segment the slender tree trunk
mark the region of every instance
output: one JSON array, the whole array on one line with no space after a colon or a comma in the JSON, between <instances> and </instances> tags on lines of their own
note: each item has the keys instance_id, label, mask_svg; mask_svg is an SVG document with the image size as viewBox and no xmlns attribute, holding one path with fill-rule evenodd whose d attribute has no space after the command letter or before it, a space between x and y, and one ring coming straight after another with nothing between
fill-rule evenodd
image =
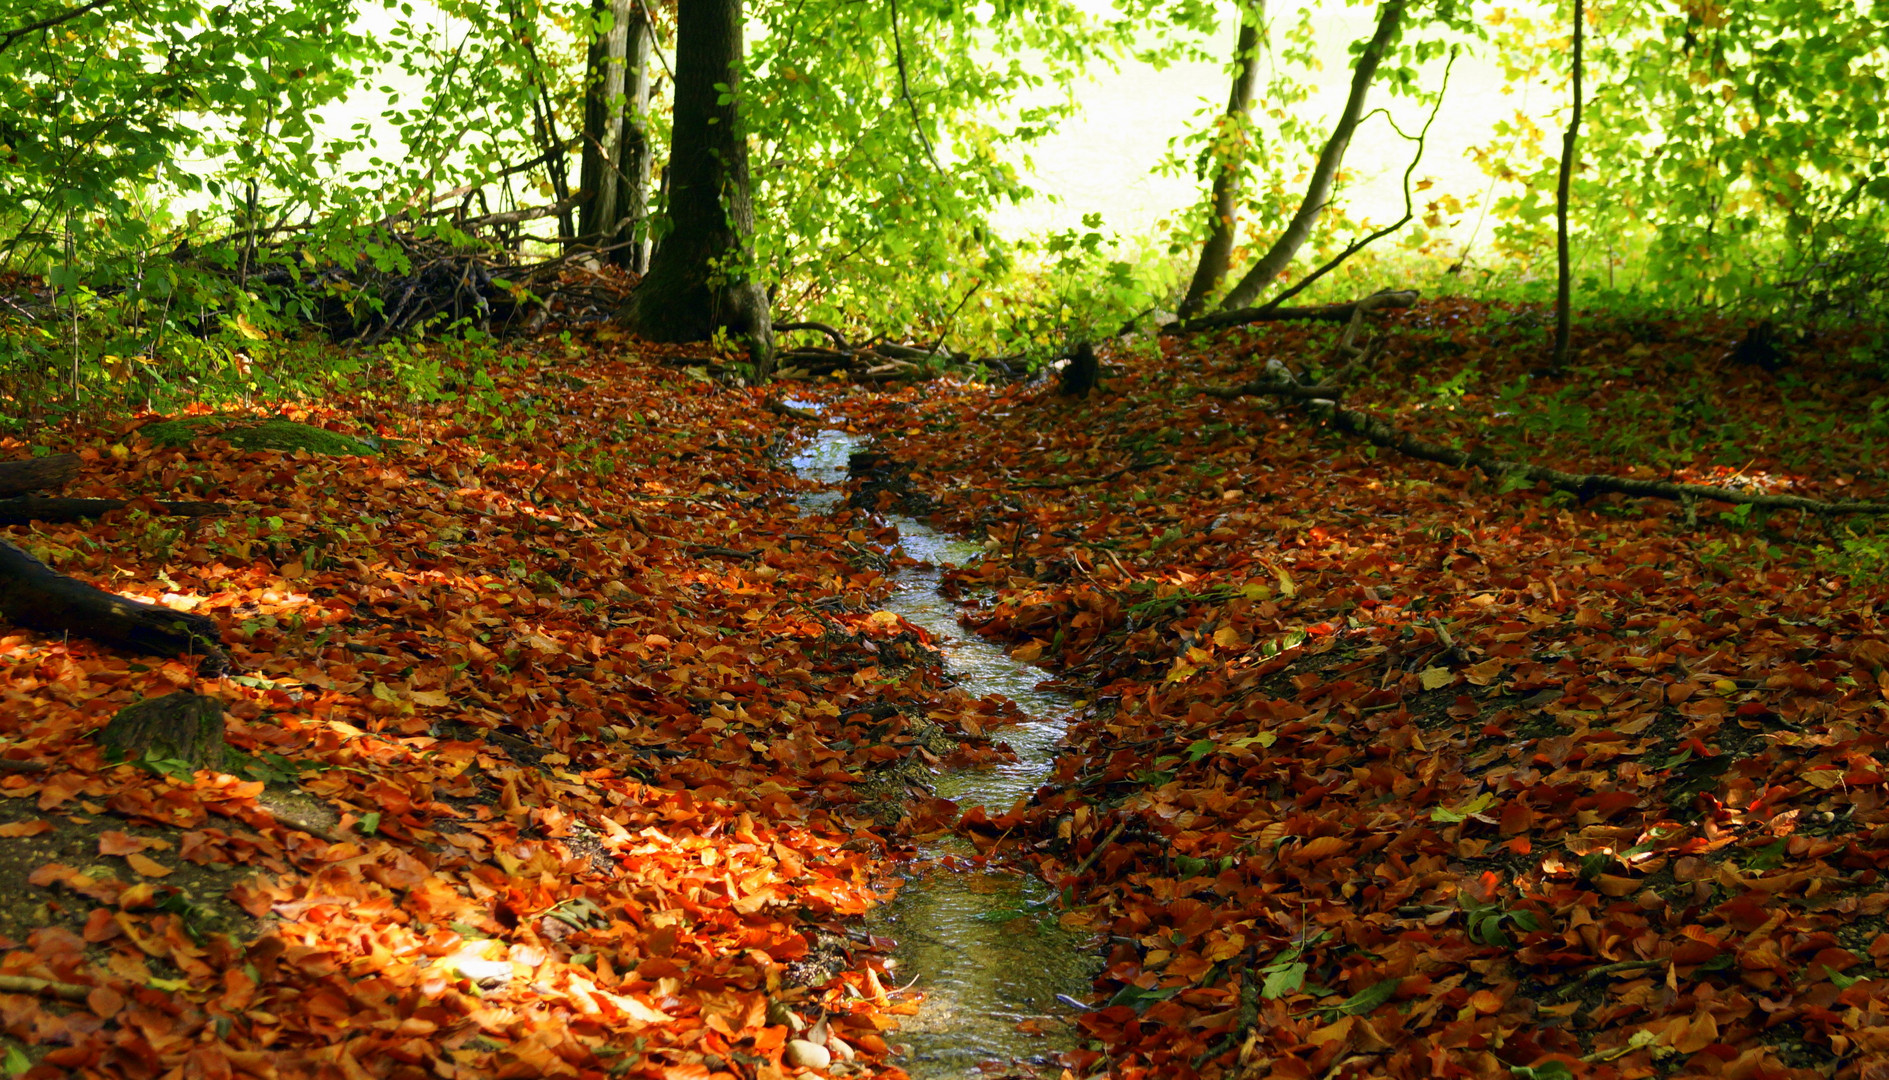
<instances>
[{"instance_id":1,"label":"slender tree trunk","mask_svg":"<svg viewBox=\"0 0 1889 1080\"><path fill-rule=\"evenodd\" d=\"M746 261L753 225L746 140L738 110L743 21L741 0L681 0L678 7L674 111L668 206L671 227L624 312L631 327L645 339L668 342L705 340L720 328L746 339L759 374L769 374L772 366L771 323L765 291L747 277ZM725 98L717 83L731 89Z\"/></svg>"},{"instance_id":2,"label":"slender tree trunk","mask_svg":"<svg viewBox=\"0 0 1889 1080\"><path fill-rule=\"evenodd\" d=\"M647 66L649 32L638 0L597 0L593 11L600 21L607 12L612 26L591 44L586 83L586 108L580 181L583 192L590 197L581 210L579 232L606 247L632 241L647 214L648 149L646 117L650 87ZM639 273L646 268L645 243L640 241L608 253L609 260Z\"/></svg>"},{"instance_id":3,"label":"slender tree trunk","mask_svg":"<svg viewBox=\"0 0 1889 1080\"><path fill-rule=\"evenodd\" d=\"M1584 0L1573 0L1572 77L1572 112L1564 137L1558 180L1556 203L1557 238L1557 286L1556 323L1551 366L1559 370L1568 359L1571 341L1571 266L1568 221L1571 181L1576 159L1578 133L1582 112L1582 67L1584 32Z\"/></svg>"},{"instance_id":4,"label":"slender tree trunk","mask_svg":"<svg viewBox=\"0 0 1889 1080\"><path fill-rule=\"evenodd\" d=\"M637 16L627 43L625 85L627 103L618 161L620 182L625 187L619 201L623 223L617 233L619 240L636 239L614 261L639 274L647 271L650 254L648 230L651 154L648 117L651 93L649 62L654 43L654 31L643 17L642 5L638 4Z\"/></svg>"},{"instance_id":5,"label":"slender tree trunk","mask_svg":"<svg viewBox=\"0 0 1889 1080\"><path fill-rule=\"evenodd\" d=\"M1259 0L1243 12L1235 52L1235 70L1227 109L1215 144L1210 151L1214 172L1208 236L1202 250L1198 266L1178 313L1184 321L1199 314L1226 274L1236 235L1239 192L1249 141L1246 130L1257 85L1259 43L1264 15L1264 0Z\"/></svg>"},{"instance_id":6,"label":"slender tree trunk","mask_svg":"<svg viewBox=\"0 0 1889 1080\"><path fill-rule=\"evenodd\" d=\"M1259 293L1284 271L1311 234L1327 202L1350 141L1364 113L1365 98L1379 66L1401 26L1409 0L1386 0L1381 9L1375 33L1357 60L1347 103L1318 159L1301 205L1278 239L1221 303L1221 311L1251 306Z\"/></svg>"}]
</instances>

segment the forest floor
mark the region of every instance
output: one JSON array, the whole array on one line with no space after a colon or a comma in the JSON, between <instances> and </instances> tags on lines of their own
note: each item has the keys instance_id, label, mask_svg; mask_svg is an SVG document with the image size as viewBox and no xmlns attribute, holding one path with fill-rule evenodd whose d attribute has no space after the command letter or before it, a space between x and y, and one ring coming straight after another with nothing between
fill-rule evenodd
<instances>
[{"instance_id":1,"label":"forest floor","mask_svg":"<svg viewBox=\"0 0 1889 1080\"><path fill-rule=\"evenodd\" d=\"M1084 699L1051 783L1014 808L964 814L924 792L930 767L999 757L1004 705L955 690L928 636L881 609L898 535L861 508L803 516L786 453L814 425L763 407L772 395L696 377L608 331L462 362L451 400L429 405L335 398L290 417L386 441L376 457L240 449L212 436L172 449L139 436L150 416L65 427L41 443L86 459L72 494L190 494L235 512L184 523L131 508L87 526L10 527L5 535L65 573L216 618L237 670L232 677L20 631L0 638L0 1016L7 1073L32 1077L742 1077L897 1074L898 1019L919 1006L855 918L898 886L896 864L923 838L956 828L994 858L1026 863L1062 892L1049 918L1092 933L1106 960L1070 1076L1889 1077L1888 637L1877 616L1889 560L1870 523L1527 489L1375 451L1269 399L1202 396L1276 360L1330 366L1335 328L1276 325L1132 349L1087 399L1062 399L1051 386L794 387L877 445L855 500L985 539L987 558L948 575L972 622ZM1545 463L1850 499L1889 491L1889 422L1845 339L1808 343L1776 373L1723 360L1737 334L1638 321L1588 328L1573 368L1530 377L1544 335L1532 314L1440 300L1380 318L1388 344L1350 401L1427 437ZM184 687L218 698L239 756L227 774L107 761L93 735L119 707Z\"/></svg>"}]
</instances>

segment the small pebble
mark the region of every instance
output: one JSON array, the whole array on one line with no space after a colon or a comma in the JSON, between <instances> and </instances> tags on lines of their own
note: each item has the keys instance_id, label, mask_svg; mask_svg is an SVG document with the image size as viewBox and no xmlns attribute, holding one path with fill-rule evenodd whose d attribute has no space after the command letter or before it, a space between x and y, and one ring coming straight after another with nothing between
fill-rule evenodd
<instances>
[{"instance_id":1,"label":"small pebble","mask_svg":"<svg viewBox=\"0 0 1889 1080\"><path fill-rule=\"evenodd\" d=\"M782 1060L788 1065L795 1067L808 1067L818 1069L827 1069L832 1064L832 1054L824 1047L804 1039L793 1039L786 1043Z\"/></svg>"}]
</instances>

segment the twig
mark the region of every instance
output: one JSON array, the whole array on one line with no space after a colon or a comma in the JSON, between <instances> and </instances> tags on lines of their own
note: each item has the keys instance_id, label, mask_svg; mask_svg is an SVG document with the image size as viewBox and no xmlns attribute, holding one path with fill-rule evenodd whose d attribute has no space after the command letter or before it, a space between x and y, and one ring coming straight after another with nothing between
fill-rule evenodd
<instances>
[{"instance_id":1,"label":"twig","mask_svg":"<svg viewBox=\"0 0 1889 1080\"><path fill-rule=\"evenodd\" d=\"M1636 960L1605 964L1589 969L1576 979L1557 987L1550 996L1559 997L1566 996L1579 987L1607 975L1629 971L1634 971L1660 967L1666 964L1666 960Z\"/></svg>"},{"instance_id":2,"label":"twig","mask_svg":"<svg viewBox=\"0 0 1889 1080\"><path fill-rule=\"evenodd\" d=\"M1127 822L1123 821L1117 824L1115 828L1101 841L1094 848L1078 865L1071 876L1077 878L1081 877L1091 866L1105 849L1113 843L1126 828Z\"/></svg>"},{"instance_id":3,"label":"twig","mask_svg":"<svg viewBox=\"0 0 1889 1080\"><path fill-rule=\"evenodd\" d=\"M930 141L923 128L918 109L910 91L899 25L897 0L889 0L890 6L892 35L894 39L896 64L900 82L901 94L908 106L912 116L915 131L934 168L942 178L944 171L939 163Z\"/></svg>"},{"instance_id":4,"label":"twig","mask_svg":"<svg viewBox=\"0 0 1889 1080\"><path fill-rule=\"evenodd\" d=\"M655 23L645 0L636 0L638 8L641 10L645 25L652 41L656 47L654 51L665 73L669 78L672 85L675 81L674 73L670 68L662 51L662 44L656 33Z\"/></svg>"},{"instance_id":5,"label":"twig","mask_svg":"<svg viewBox=\"0 0 1889 1080\"><path fill-rule=\"evenodd\" d=\"M0 975L0 993L10 993L31 994L54 997L70 1001L84 1001L92 988L82 985L59 982L35 977L11 975Z\"/></svg>"},{"instance_id":6,"label":"twig","mask_svg":"<svg viewBox=\"0 0 1889 1080\"><path fill-rule=\"evenodd\" d=\"M0 758L0 773L35 773L48 771L49 766L40 762Z\"/></svg>"}]
</instances>

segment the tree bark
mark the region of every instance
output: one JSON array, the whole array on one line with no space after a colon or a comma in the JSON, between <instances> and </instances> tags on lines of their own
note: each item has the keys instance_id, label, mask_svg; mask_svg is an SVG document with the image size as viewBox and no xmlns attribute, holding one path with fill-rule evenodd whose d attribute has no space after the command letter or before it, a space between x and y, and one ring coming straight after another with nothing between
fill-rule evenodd
<instances>
[{"instance_id":1,"label":"tree bark","mask_svg":"<svg viewBox=\"0 0 1889 1080\"><path fill-rule=\"evenodd\" d=\"M58 573L11 543L0 541L0 614L15 624L53 634L73 634L134 651L168 657L204 656L202 671L219 674L230 664L219 645L220 630L213 619L118 596Z\"/></svg>"},{"instance_id":2,"label":"tree bark","mask_svg":"<svg viewBox=\"0 0 1889 1080\"><path fill-rule=\"evenodd\" d=\"M1264 14L1263 0L1259 0L1243 12L1235 50L1235 70L1228 104L1215 144L1208 150L1215 169L1209 217L1209 231L1193 279L1177 314L1184 320L1198 316L1226 274L1236 235L1239 193L1249 140L1246 130L1257 85L1259 44Z\"/></svg>"},{"instance_id":3,"label":"tree bark","mask_svg":"<svg viewBox=\"0 0 1889 1080\"><path fill-rule=\"evenodd\" d=\"M639 0L597 0L594 12L600 19L607 12L612 25L590 47L581 176L582 191L590 196L580 215L580 232L598 239L602 247L627 243L606 255L612 262L639 273L646 269L647 238L635 236L646 220L649 171L647 120L650 86L647 64L650 34Z\"/></svg>"},{"instance_id":4,"label":"tree bark","mask_svg":"<svg viewBox=\"0 0 1889 1080\"><path fill-rule=\"evenodd\" d=\"M97 741L121 760L132 761L149 758L184 762L194 769L223 770L226 755L225 722L222 705L217 699L180 690L167 696L139 701L120 709L97 735Z\"/></svg>"},{"instance_id":5,"label":"tree bark","mask_svg":"<svg viewBox=\"0 0 1889 1080\"><path fill-rule=\"evenodd\" d=\"M1251 306L1259 293L1285 270L1312 233L1327 202L1350 141L1364 114L1364 103L1379 66L1401 26L1408 0L1385 0L1374 34L1357 60L1346 105L1318 159L1299 209L1270 249L1222 301L1223 312Z\"/></svg>"},{"instance_id":6,"label":"tree bark","mask_svg":"<svg viewBox=\"0 0 1889 1080\"><path fill-rule=\"evenodd\" d=\"M38 458L0 462L0 497L18 495L37 490L55 490L74 477L79 469L80 459L74 454L61 454Z\"/></svg>"},{"instance_id":7,"label":"tree bark","mask_svg":"<svg viewBox=\"0 0 1889 1080\"><path fill-rule=\"evenodd\" d=\"M1572 112L1564 137L1556 195L1557 247L1557 286L1556 323L1551 362L1551 366L1557 369L1563 367L1569 355L1571 340L1571 266L1568 218L1572 172L1574 168L1582 106L1582 57L1584 33L1584 0L1573 0L1572 81Z\"/></svg>"},{"instance_id":8,"label":"tree bark","mask_svg":"<svg viewBox=\"0 0 1889 1080\"><path fill-rule=\"evenodd\" d=\"M678 9L673 137L669 178L669 217L672 228L652 258L648 274L630 298L625 314L630 327L648 340L663 342L700 341L722 329L747 341L758 375L771 374L773 356L771 324L766 293L749 275L748 244L754 226L745 133L739 115L739 79L743 50L742 0L681 0Z\"/></svg>"}]
</instances>

